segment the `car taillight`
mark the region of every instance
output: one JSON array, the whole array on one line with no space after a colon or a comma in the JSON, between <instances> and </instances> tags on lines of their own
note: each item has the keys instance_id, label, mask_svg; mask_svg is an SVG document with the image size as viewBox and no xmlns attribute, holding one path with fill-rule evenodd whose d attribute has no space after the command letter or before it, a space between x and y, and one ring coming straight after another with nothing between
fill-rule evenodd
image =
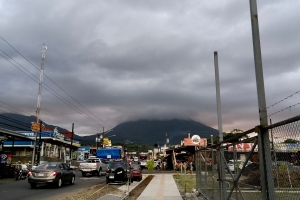
<instances>
[{"instance_id":1,"label":"car taillight","mask_svg":"<svg viewBox=\"0 0 300 200\"><path fill-rule=\"evenodd\" d=\"M58 174L56 173L58 172L54 171L49 175L52 176L56 176Z\"/></svg>"},{"instance_id":2,"label":"car taillight","mask_svg":"<svg viewBox=\"0 0 300 200\"><path fill-rule=\"evenodd\" d=\"M112 171L109 169L107 169L106 172L109 173Z\"/></svg>"},{"instance_id":3,"label":"car taillight","mask_svg":"<svg viewBox=\"0 0 300 200\"><path fill-rule=\"evenodd\" d=\"M30 171L28 171L28 176L31 176L32 174L32 172Z\"/></svg>"}]
</instances>

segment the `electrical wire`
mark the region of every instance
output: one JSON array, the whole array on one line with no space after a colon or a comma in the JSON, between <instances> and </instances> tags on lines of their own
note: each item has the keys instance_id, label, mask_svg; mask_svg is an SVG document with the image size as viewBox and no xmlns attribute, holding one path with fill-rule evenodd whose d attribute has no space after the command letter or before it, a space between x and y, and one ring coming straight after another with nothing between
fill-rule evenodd
<instances>
[{"instance_id":1,"label":"electrical wire","mask_svg":"<svg viewBox=\"0 0 300 200\"><path fill-rule=\"evenodd\" d=\"M45 74L44 74L49 80L59 88L71 98L77 103L81 106L86 110L100 121L105 124L110 128L108 129L112 129L109 125L102 120L89 110L74 98L67 92L61 87L57 84L49 77ZM31 62L22 54L8 42L1 36L0 37L1 39L13 49L28 62L34 67L38 70L40 71L41 70L37 67ZM99 123L95 120L89 117L81 111L80 112L76 111L80 114L83 114L88 118L102 126L103 125ZM64 99L72 105L78 110L80 110L79 109L64 98ZM30 74L36 78L38 78L34 76L34 75L27 70ZM9 57L6 53L1 50L4 53ZM7 61L8 59L3 56ZM12 59L11 56L10 58ZM25 69L24 66L23 68ZM21 68L20 70L22 71ZM48 87L50 88L49 85Z\"/></svg>"}]
</instances>

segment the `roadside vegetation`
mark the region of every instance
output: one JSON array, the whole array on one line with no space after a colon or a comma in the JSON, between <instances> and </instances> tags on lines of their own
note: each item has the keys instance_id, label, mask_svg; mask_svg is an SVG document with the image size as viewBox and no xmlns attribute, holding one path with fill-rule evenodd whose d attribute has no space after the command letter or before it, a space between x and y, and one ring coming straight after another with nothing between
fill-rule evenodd
<instances>
[{"instance_id":1,"label":"roadside vegetation","mask_svg":"<svg viewBox=\"0 0 300 200\"><path fill-rule=\"evenodd\" d=\"M188 193L192 192L192 190L196 188L196 175L194 174L185 174L183 173L181 174L177 173L179 174L174 174L173 177L182 196L183 195L186 193Z\"/></svg>"}]
</instances>

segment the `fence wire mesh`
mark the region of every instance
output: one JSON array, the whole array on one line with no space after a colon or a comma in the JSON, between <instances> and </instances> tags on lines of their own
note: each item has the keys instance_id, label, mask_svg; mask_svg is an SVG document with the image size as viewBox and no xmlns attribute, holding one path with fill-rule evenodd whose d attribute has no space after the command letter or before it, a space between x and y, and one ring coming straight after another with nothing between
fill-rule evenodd
<instances>
[{"instance_id":1,"label":"fence wire mesh","mask_svg":"<svg viewBox=\"0 0 300 200\"><path fill-rule=\"evenodd\" d=\"M284 199L295 200L300 198L300 166L299 162L300 158L300 142L299 144L300 121L296 121L290 123L279 125L281 126L276 126L268 131L271 143L272 155L272 163L270 163L273 172L275 193L277 199Z\"/></svg>"},{"instance_id":2,"label":"fence wire mesh","mask_svg":"<svg viewBox=\"0 0 300 200\"><path fill-rule=\"evenodd\" d=\"M225 141L221 144L209 146L205 148L198 149L195 153L196 177L196 186L198 191L207 199L234 199L249 200L264 199L262 191L262 185L267 183L261 182L261 178L269 174L272 179L265 179L273 184L268 186L268 191L274 191L274 194L268 194L268 199L285 199L292 200L300 199L300 116L265 127L254 133L254 128L252 132L247 131L247 135L244 134L240 137L236 137L229 141ZM258 138L257 134L269 134L271 153L267 154L272 162L266 162L259 159L259 156L265 148L259 146ZM223 180L220 176L221 172L220 169L222 161L224 163L225 175ZM220 182L225 181L225 196L221 194ZM219 154L221 148L224 148L224 154Z\"/></svg>"}]
</instances>

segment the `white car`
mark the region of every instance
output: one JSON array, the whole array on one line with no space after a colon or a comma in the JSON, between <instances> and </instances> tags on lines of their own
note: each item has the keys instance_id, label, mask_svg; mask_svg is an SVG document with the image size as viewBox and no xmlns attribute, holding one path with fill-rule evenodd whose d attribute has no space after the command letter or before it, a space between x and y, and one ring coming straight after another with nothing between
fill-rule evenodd
<instances>
[{"instance_id":1,"label":"white car","mask_svg":"<svg viewBox=\"0 0 300 200\"><path fill-rule=\"evenodd\" d=\"M234 160L229 160L228 164L227 162L228 168L228 170L232 172L235 172L235 170L242 169L243 166L245 161L243 160L236 160L234 163ZM246 165L246 167L252 163L253 162L249 161L248 162ZM235 162L235 166L234 168L234 164Z\"/></svg>"},{"instance_id":2,"label":"white car","mask_svg":"<svg viewBox=\"0 0 300 200\"><path fill-rule=\"evenodd\" d=\"M142 169L147 168L147 160L140 160L140 165Z\"/></svg>"}]
</instances>

